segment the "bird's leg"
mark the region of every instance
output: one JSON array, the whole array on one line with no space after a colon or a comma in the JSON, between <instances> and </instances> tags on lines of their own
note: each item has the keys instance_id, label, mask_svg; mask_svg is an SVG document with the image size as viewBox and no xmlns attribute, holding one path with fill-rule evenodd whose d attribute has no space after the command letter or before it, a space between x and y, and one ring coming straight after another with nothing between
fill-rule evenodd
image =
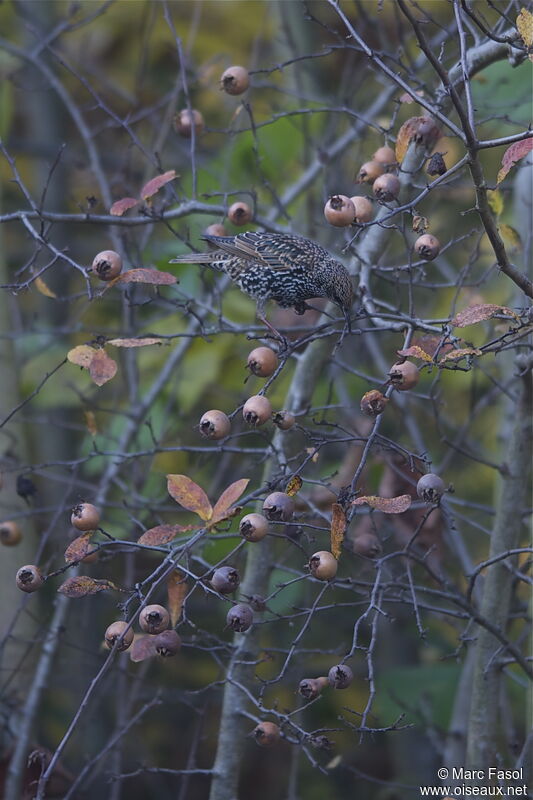
<instances>
[{"instance_id":1,"label":"bird's leg","mask_svg":"<svg viewBox=\"0 0 533 800\"><path fill-rule=\"evenodd\" d=\"M278 331L277 331L267 319L265 315L264 307L264 303L258 302L256 314L258 319L271 331L274 337L279 343L279 351L283 352L289 349L288 340Z\"/></svg>"}]
</instances>

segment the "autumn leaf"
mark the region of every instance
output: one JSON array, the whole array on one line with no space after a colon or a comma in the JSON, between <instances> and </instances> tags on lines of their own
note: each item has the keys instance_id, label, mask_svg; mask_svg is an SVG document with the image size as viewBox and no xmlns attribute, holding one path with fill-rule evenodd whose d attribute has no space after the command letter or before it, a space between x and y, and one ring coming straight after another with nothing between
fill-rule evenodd
<instances>
[{"instance_id":1,"label":"autumn leaf","mask_svg":"<svg viewBox=\"0 0 533 800\"><path fill-rule=\"evenodd\" d=\"M412 227L413 231L420 234L424 234L429 228L429 222L427 218L423 216L415 215L412 220Z\"/></svg>"},{"instance_id":2,"label":"autumn leaf","mask_svg":"<svg viewBox=\"0 0 533 800\"><path fill-rule=\"evenodd\" d=\"M58 592L70 598L80 598L88 595L92 595L109 589L118 590L118 587L111 581L104 579L96 579L86 576L78 576L67 579L59 588Z\"/></svg>"},{"instance_id":3,"label":"autumn leaf","mask_svg":"<svg viewBox=\"0 0 533 800\"><path fill-rule=\"evenodd\" d=\"M445 354L438 362L440 364L444 363L448 361L453 361L458 360L464 357L471 356L482 356L484 352L476 348L467 347L465 348L453 350Z\"/></svg>"},{"instance_id":4,"label":"autumn leaf","mask_svg":"<svg viewBox=\"0 0 533 800\"><path fill-rule=\"evenodd\" d=\"M531 50L533 46L533 14L525 8L522 8L516 19L516 26L522 40L529 51L528 56L529 60L533 62L533 54Z\"/></svg>"},{"instance_id":5,"label":"autumn leaf","mask_svg":"<svg viewBox=\"0 0 533 800\"><path fill-rule=\"evenodd\" d=\"M345 512L342 506L335 502L332 506L331 535L331 551L335 558L339 559L341 552L341 547L345 535L347 524Z\"/></svg>"},{"instance_id":6,"label":"autumn leaf","mask_svg":"<svg viewBox=\"0 0 533 800\"><path fill-rule=\"evenodd\" d=\"M91 539L93 532L91 531L80 536L73 540L67 548L65 552L65 561L68 563L76 562L82 560L92 548Z\"/></svg>"},{"instance_id":7,"label":"autumn leaf","mask_svg":"<svg viewBox=\"0 0 533 800\"><path fill-rule=\"evenodd\" d=\"M391 498L385 498L377 496L366 496L357 498L351 502L356 506L366 504L376 510L389 514L397 514L405 512L411 505L412 499L410 495L403 495Z\"/></svg>"},{"instance_id":8,"label":"autumn leaf","mask_svg":"<svg viewBox=\"0 0 533 800\"><path fill-rule=\"evenodd\" d=\"M493 212L497 217L501 215L504 209L504 202L502 193L498 190L488 190L487 193L487 199L490 207Z\"/></svg>"},{"instance_id":9,"label":"autumn leaf","mask_svg":"<svg viewBox=\"0 0 533 800\"><path fill-rule=\"evenodd\" d=\"M211 521L211 526L227 518L228 512L245 490L249 483L249 479L240 479L233 483L224 490L217 501L213 509L213 513Z\"/></svg>"},{"instance_id":10,"label":"autumn leaf","mask_svg":"<svg viewBox=\"0 0 533 800\"><path fill-rule=\"evenodd\" d=\"M165 185L177 177L175 170L171 170L153 178L145 184L141 191L141 198L146 201L154 195Z\"/></svg>"},{"instance_id":11,"label":"autumn leaf","mask_svg":"<svg viewBox=\"0 0 533 800\"><path fill-rule=\"evenodd\" d=\"M190 531L195 529L195 526L165 525L160 525L144 532L138 540L139 544L150 546L161 546L166 544L173 540L179 533Z\"/></svg>"},{"instance_id":12,"label":"autumn leaf","mask_svg":"<svg viewBox=\"0 0 533 800\"><path fill-rule=\"evenodd\" d=\"M457 314L450 324L454 327L465 327L483 321L487 320L497 315L503 315L510 316L517 320L519 319L518 315L507 307L494 304L479 304L468 307Z\"/></svg>"},{"instance_id":13,"label":"autumn leaf","mask_svg":"<svg viewBox=\"0 0 533 800\"><path fill-rule=\"evenodd\" d=\"M167 486L169 494L181 505L186 509L195 513L206 522L213 517L213 510L209 501L203 489L186 476L178 474L169 474L167 477Z\"/></svg>"},{"instance_id":14,"label":"autumn leaf","mask_svg":"<svg viewBox=\"0 0 533 800\"><path fill-rule=\"evenodd\" d=\"M95 349L87 345L80 345L68 351L67 356L68 361L83 368L89 368L95 352Z\"/></svg>"},{"instance_id":15,"label":"autumn leaf","mask_svg":"<svg viewBox=\"0 0 533 800\"><path fill-rule=\"evenodd\" d=\"M528 154L533 148L533 138L529 137L518 142L516 142L509 146L502 157L502 165L497 176L497 184L500 184L514 165L516 163Z\"/></svg>"},{"instance_id":16,"label":"autumn leaf","mask_svg":"<svg viewBox=\"0 0 533 800\"><path fill-rule=\"evenodd\" d=\"M419 358L427 362L431 362L433 357L423 350L419 345L413 345L407 348L397 351L398 356Z\"/></svg>"},{"instance_id":17,"label":"autumn leaf","mask_svg":"<svg viewBox=\"0 0 533 800\"><path fill-rule=\"evenodd\" d=\"M89 372L94 383L99 386L103 385L113 378L116 374L117 370L117 363L111 358L107 354L104 349L94 350L94 354L89 366Z\"/></svg>"},{"instance_id":18,"label":"autumn leaf","mask_svg":"<svg viewBox=\"0 0 533 800\"><path fill-rule=\"evenodd\" d=\"M514 251L522 251L522 242L519 233L510 225L504 223L499 226L500 233L505 243L509 247Z\"/></svg>"},{"instance_id":19,"label":"autumn leaf","mask_svg":"<svg viewBox=\"0 0 533 800\"><path fill-rule=\"evenodd\" d=\"M178 282L176 277L170 273L151 268L133 268L122 273L115 279L114 284L121 283L142 283L154 285L170 285Z\"/></svg>"},{"instance_id":20,"label":"autumn leaf","mask_svg":"<svg viewBox=\"0 0 533 800\"><path fill-rule=\"evenodd\" d=\"M294 475L289 481L286 487L285 492L288 496L293 497L299 492L302 487L303 483L302 478L298 475Z\"/></svg>"},{"instance_id":21,"label":"autumn leaf","mask_svg":"<svg viewBox=\"0 0 533 800\"><path fill-rule=\"evenodd\" d=\"M163 344L165 340L155 337L134 338L120 338L107 340L107 343L117 347L123 347L130 348L147 346L157 344Z\"/></svg>"},{"instance_id":22,"label":"autumn leaf","mask_svg":"<svg viewBox=\"0 0 533 800\"><path fill-rule=\"evenodd\" d=\"M128 210L139 204L139 200L131 197L125 197L113 203L110 209L110 214L116 216L121 216Z\"/></svg>"},{"instance_id":23,"label":"autumn leaf","mask_svg":"<svg viewBox=\"0 0 533 800\"><path fill-rule=\"evenodd\" d=\"M51 290L42 278L36 277L34 281L35 286L40 293L45 296L52 299L58 298L57 297L56 293Z\"/></svg>"},{"instance_id":24,"label":"autumn leaf","mask_svg":"<svg viewBox=\"0 0 533 800\"><path fill-rule=\"evenodd\" d=\"M85 420L87 429L91 436L97 436L98 430L96 420L94 412L90 411L84 411Z\"/></svg>"},{"instance_id":25,"label":"autumn leaf","mask_svg":"<svg viewBox=\"0 0 533 800\"><path fill-rule=\"evenodd\" d=\"M130 660L133 662L140 662L156 655L156 646L155 641L156 637L151 635L139 635L135 636L133 644L129 649Z\"/></svg>"},{"instance_id":26,"label":"autumn leaf","mask_svg":"<svg viewBox=\"0 0 533 800\"><path fill-rule=\"evenodd\" d=\"M167 598L168 596L167 607L170 615L171 623L171 627L175 627L180 617L184 599L187 593L186 575L178 569L175 569L169 576L167 580Z\"/></svg>"}]
</instances>

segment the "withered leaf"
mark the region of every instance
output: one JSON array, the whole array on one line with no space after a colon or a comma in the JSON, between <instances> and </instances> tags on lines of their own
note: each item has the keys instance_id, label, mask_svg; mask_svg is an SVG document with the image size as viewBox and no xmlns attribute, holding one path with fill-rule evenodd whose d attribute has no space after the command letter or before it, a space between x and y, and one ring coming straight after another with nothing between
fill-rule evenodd
<instances>
[{"instance_id":1,"label":"withered leaf","mask_svg":"<svg viewBox=\"0 0 533 800\"><path fill-rule=\"evenodd\" d=\"M141 191L141 196L143 200L147 200L154 195L165 185L177 177L175 170L171 170L153 178L145 184Z\"/></svg>"},{"instance_id":2,"label":"withered leaf","mask_svg":"<svg viewBox=\"0 0 533 800\"><path fill-rule=\"evenodd\" d=\"M105 590L118 590L118 587L111 581L104 579L96 579L86 576L78 576L76 577L68 578L59 588L57 591L70 598L80 598L89 595L93 595Z\"/></svg>"},{"instance_id":3,"label":"withered leaf","mask_svg":"<svg viewBox=\"0 0 533 800\"><path fill-rule=\"evenodd\" d=\"M97 436L98 431L95 414L91 411L84 411L85 420L87 429L91 436Z\"/></svg>"},{"instance_id":4,"label":"withered leaf","mask_svg":"<svg viewBox=\"0 0 533 800\"><path fill-rule=\"evenodd\" d=\"M167 606L171 620L171 626L175 627L180 617L184 599L187 593L186 575L178 569L175 569L169 576L167 580L167 598L168 596Z\"/></svg>"},{"instance_id":5,"label":"withered leaf","mask_svg":"<svg viewBox=\"0 0 533 800\"><path fill-rule=\"evenodd\" d=\"M107 343L117 347L123 347L130 348L147 346L157 344L162 344L164 340L157 337L146 337L142 338L124 338L110 339Z\"/></svg>"},{"instance_id":6,"label":"withered leaf","mask_svg":"<svg viewBox=\"0 0 533 800\"><path fill-rule=\"evenodd\" d=\"M504 209L504 202L502 193L498 190L488 190L487 193L487 197L488 203L491 209L496 216L500 216Z\"/></svg>"},{"instance_id":7,"label":"withered leaf","mask_svg":"<svg viewBox=\"0 0 533 800\"><path fill-rule=\"evenodd\" d=\"M384 513L391 514L397 514L405 512L411 505L412 499L410 495L406 494L390 498L385 498L377 496L366 496L357 498L351 502L356 506L366 504L375 509Z\"/></svg>"},{"instance_id":8,"label":"withered leaf","mask_svg":"<svg viewBox=\"0 0 533 800\"><path fill-rule=\"evenodd\" d=\"M295 496L299 492L302 487L303 483L302 478L298 475L294 475L289 481L284 492L291 497Z\"/></svg>"},{"instance_id":9,"label":"withered leaf","mask_svg":"<svg viewBox=\"0 0 533 800\"><path fill-rule=\"evenodd\" d=\"M512 251L518 252L522 250L522 243L520 235L512 226L502 222L499 227L500 233L507 246L511 248Z\"/></svg>"},{"instance_id":10,"label":"withered leaf","mask_svg":"<svg viewBox=\"0 0 533 800\"><path fill-rule=\"evenodd\" d=\"M93 532L91 531L80 536L73 540L67 548L65 552L65 561L68 563L76 562L84 558L89 551L93 549L91 542L91 539Z\"/></svg>"},{"instance_id":11,"label":"withered leaf","mask_svg":"<svg viewBox=\"0 0 533 800\"><path fill-rule=\"evenodd\" d=\"M177 278L170 273L152 268L145 268L141 267L128 270L122 273L115 279L114 283L142 283L154 285L169 285L177 283Z\"/></svg>"},{"instance_id":12,"label":"withered leaf","mask_svg":"<svg viewBox=\"0 0 533 800\"><path fill-rule=\"evenodd\" d=\"M431 362L433 357L423 350L419 345L413 345L408 348L401 350L397 351L398 355L406 357L412 357L419 358L427 362Z\"/></svg>"},{"instance_id":13,"label":"withered leaf","mask_svg":"<svg viewBox=\"0 0 533 800\"><path fill-rule=\"evenodd\" d=\"M412 228L414 232L421 234L425 233L429 228L429 222L427 218L423 216L415 215L412 221Z\"/></svg>"},{"instance_id":14,"label":"withered leaf","mask_svg":"<svg viewBox=\"0 0 533 800\"><path fill-rule=\"evenodd\" d=\"M137 541L140 544L151 546L161 546L166 544L173 540L179 533L194 530L196 526L164 525L166 524L155 527L144 532Z\"/></svg>"},{"instance_id":15,"label":"withered leaf","mask_svg":"<svg viewBox=\"0 0 533 800\"><path fill-rule=\"evenodd\" d=\"M414 117L407 120L401 127L398 133L395 149L397 163L402 162L411 141L417 132L422 117Z\"/></svg>"},{"instance_id":16,"label":"withered leaf","mask_svg":"<svg viewBox=\"0 0 533 800\"><path fill-rule=\"evenodd\" d=\"M342 506L338 503L333 503L332 508L331 533L331 552L337 560L340 557L342 544L345 535L347 524L345 512Z\"/></svg>"},{"instance_id":17,"label":"withered leaf","mask_svg":"<svg viewBox=\"0 0 533 800\"><path fill-rule=\"evenodd\" d=\"M45 296L52 299L58 298L57 297L56 293L52 291L41 277L36 277L34 282L35 286L40 293Z\"/></svg>"},{"instance_id":18,"label":"withered leaf","mask_svg":"<svg viewBox=\"0 0 533 800\"><path fill-rule=\"evenodd\" d=\"M448 361L453 361L458 360L464 357L473 355L478 356L482 356L483 352L476 348L467 347L467 348L456 349L446 353L443 357L439 359L438 363L441 364Z\"/></svg>"},{"instance_id":19,"label":"withered leaf","mask_svg":"<svg viewBox=\"0 0 533 800\"><path fill-rule=\"evenodd\" d=\"M113 378L116 374L117 370L117 363L102 349L96 349L94 353L93 357L89 366L89 373L94 383L99 386L103 385Z\"/></svg>"},{"instance_id":20,"label":"withered leaf","mask_svg":"<svg viewBox=\"0 0 533 800\"><path fill-rule=\"evenodd\" d=\"M249 483L249 479L240 479L228 486L222 493L214 506L211 521L211 525L228 518L228 513L245 490Z\"/></svg>"},{"instance_id":21,"label":"withered leaf","mask_svg":"<svg viewBox=\"0 0 533 800\"><path fill-rule=\"evenodd\" d=\"M95 353L95 349L87 345L80 345L68 351L67 356L68 361L83 368L89 368Z\"/></svg>"},{"instance_id":22,"label":"withered leaf","mask_svg":"<svg viewBox=\"0 0 533 800\"><path fill-rule=\"evenodd\" d=\"M207 521L212 518L213 512L210 502L202 488L185 475L175 474L169 474L167 477L167 486L169 494L181 505L188 510L198 514L202 520Z\"/></svg>"},{"instance_id":23,"label":"withered leaf","mask_svg":"<svg viewBox=\"0 0 533 800\"><path fill-rule=\"evenodd\" d=\"M130 660L133 662L140 662L156 655L155 636L147 635L138 635L134 637L134 641L132 645L129 649Z\"/></svg>"},{"instance_id":24,"label":"withered leaf","mask_svg":"<svg viewBox=\"0 0 533 800\"><path fill-rule=\"evenodd\" d=\"M515 163L516 163L528 154L533 148L533 138L526 138L509 146L502 156L502 165L497 176L497 184L501 183Z\"/></svg>"},{"instance_id":25,"label":"withered leaf","mask_svg":"<svg viewBox=\"0 0 533 800\"><path fill-rule=\"evenodd\" d=\"M110 209L110 214L116 216L121 216L128 210L134 207L139 203L138 199L130 197L125 197L115 202L114 202Z\"/></svg>"},{"instance_id":26,"label":"withered leaf","mask_svg":"<svg viewBox=\"0 0 533 800\"><path fill-rule=\"evenodd\" d=\"M458 313L451 322L452 326L461 328L487 320L499 314L510 316L517 320L520 318L510 309L506 307L494 304L479 304L470 306Z\"/></svg>"},{"instance_id":27,"label":"withered leaf","mask_svg":"<svg viewBox=\"0 0 533 800\"><path fill-rule=\"evenodd\" d=\"M528 50L528 59L533 62L533 54L532 50L533 46L533 14L525 8L522 8L516 19L516 23L517 29L524 43Z\"/></svg>"}]
</instances>

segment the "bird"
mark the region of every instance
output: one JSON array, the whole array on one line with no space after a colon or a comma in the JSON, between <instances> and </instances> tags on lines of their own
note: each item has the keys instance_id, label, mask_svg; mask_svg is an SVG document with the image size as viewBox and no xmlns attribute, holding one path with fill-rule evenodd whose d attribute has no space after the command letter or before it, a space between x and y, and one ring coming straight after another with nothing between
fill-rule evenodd
<instances>
[{"instance_id":1,"label":"bird","mask_svg":"<svg viewBox=\"0 0 533 800\"><path fill-rule=\"evenodd\" d=\"M30 505L30 501L29 498L33 498L37 491L37 489L34 483L31 479L23 475L18 475L16 481L16 491L19 496L24 499L27 504Z\"/></svg>"},{"instance_id":2,"label":"bird","mask_svg":"<svg viewBox=\"0 0 533 800\"><path fill-rule=\"evenodd\" d=\"M225 272L241 290L256 301L258 319L266 325L278 339L284 339L267 320L265 314L266 301L272 300L284 308L294 308L297 314L302 314L311 307L305 302L312 298L326 297L341 308L349 329L349 317L353 299L352 281L346 268L321 246L310 239L295 234L246 231L233 236L206 235L201 238L214 246L208 253L192 253L172 259L169 263L188 263L205 264L218 271Z\"/></svg>"}]
</instances>

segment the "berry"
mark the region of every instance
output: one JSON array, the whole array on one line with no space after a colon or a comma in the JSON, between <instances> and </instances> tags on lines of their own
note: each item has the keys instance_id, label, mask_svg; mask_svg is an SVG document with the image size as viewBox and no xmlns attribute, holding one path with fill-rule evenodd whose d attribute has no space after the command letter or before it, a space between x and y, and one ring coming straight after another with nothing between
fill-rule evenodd
<instances>
[{"instance_id":1,"label":"berry","mask_svg":"<svg viewBox=\"0 0 533 800\"><path fill-rule=\"evenodd\" d=\"M196 109L189 111L186 107L176 114L174 118L174 126L177 133L184 138L191 138L193 125L194 125L195 135L198 136L204 131L204 122L202 114Z\"/></svg>"},{"instance_id":2,"label":"berry","mask_svg":"<svg viewBox=\"0 0 533 800\"><path fill-rule=\"evenodd\" d=\"M226 236L227 234L226 228L220 223L214 223L210 225L205 229L205 234L208 236Z\"/></svg>"},{"instance_id":3,"label":"berry","mask_svg":"<svg viewBox=\"0 0 533 800\"><path fill-rule=\"evenodd\" d=\"M241 66L232 66L225 70L220 79L220 88L228 94L234 96L242 94L249 88L250 83L248 70Z\"/></svg>"},{"instance_id":4,"label":"berry","mask_svg":"<svg viewBox=\"0 0 533 800\"><path fill-rule=\"evenodd\" d=\"M202 415L199 425L200 432L205 438L216 440L224 438L230 434L231 428L231 422L225 413L219 410L210 410Z\"/></svg>"},{"instance_id":5,"label":"berry","mask_svg":"<svg viewBox=\"0 0 533 800\"><path fill-rule=\"evenodd\" d=\"M125 634L124 632L128 626L128 623L124 621L117 621L109 625L104 636L106 646L111 650L122 635L122 639L118 645L118 650L123 651L128 649L132 643L134 638L134 632L132 627L129 627Z\"/></svg>"},{"instance_id":6,"label":"berry","mask_svg":"<svg viewBox=\"0 0 533 800\"><path fill-rule=\"evenodd\" d=\"M398 197L400 190L400 182L397 176L387 173L377 178L373 184L373 191L378 201L385 203L390 202Z\"/></svg>"},{"instance_id":7,"label":"berry","mask_svg":"<svg viewBox=\"0 0 533 800\"><path fill-rule=\"evenodd\" d=\"M396 158L395 151L390 147L386 146L382 146L376 150L372 157L374 161L376 161L386 167L396 166Z\"/></svg>"},{"instance_id":8,"label":"berry","mask_svg":"<svg viewBox=\"0 0 533 800\"><path fill-rule=\"evenodd\" d=\"M327 686L329 682L327 677L321 677L314 679L312 678L308 679L304 679L299 683L298 691L305 699L310 700L314 699L319 696L323 688Z\"/></svg>"},{"instance_id":9,"label":"berry","mask_svg":"<svg viewBox=\"0 0 533 800\"><path fill-rule=\"evenodd\" d=\"M154 644L157 654L163 657L171 657L177 654L181 647L181 639L174 629L165 630L155 636Z\"/></svg>"},{"instance_id":10,"label":"berry","mask_svg":"<svg viewBox=\"0 0 533 800\"><path fill-rule=\"evenodd\" d=\"M371 221L374 215L374 208L372 203L366 196L354 196L350 198L355 208L355 222L358 224L362 224Z\"/></svg>"},{"instance_id":11,"label":"berry","mask_svg":"<svg viewBox=\"0 0 533 800\"><path fill-rule=\"evenodd\" d=\"M351 669L346 665L341 664L332 667L329 671L328 676L329 685L336 689L344 689L349 687L353 679L353 674Z\"/></svg>"},{"instance_id":12,"label":"berry","mask_svg":"<svg viewBox=\"0 0 533 800\"><path fill-rule=\"evenodd\" d=\"M281 492L273 492L263 501L263 511L267 519L271 521L290 521L294 513L295 508L293 499L285 493Z\"/></svg>"},{"instance_id":13,"label":"berry","mask_svg":"<svg viewBox=\"0 0 533 800\"><path fill-rule=\"evenodd\" d=\"M258 745L265 747L269 747L277 743L280 738L280 730L278 725L272 722L264 721L257 725L253 732L253 734Z\"/></svg>"},{"instance_id":14,"label":"berry","mask_svg":"<svg viewBox=\"0 0 533 800\"><path fill-rule=\"evenodd\" d=\"M16 574L16 582L19 589L27 593L31 593L36 591L41 587L44 582L44 578L39 568L34 565L27 565L20 567Z\"/></svg>"},{"instance_id":15,"label":"berry","mask_svg":"<svg viewBox=\"0 0 533 800\"><path fill-rule=\"evenodd\" d=\"M345 227L350 225L354 222L355 216L355 206L349 197L342 195L333 195L328 200L324 208L324 215L328 223L337 227Z\"/></svg>"},{"instance_id":16,"label":"berry","mask_svg":"<svg viewBox=\"0 0 533 800\"><path fill-rule=\"evenodd\" d=\"M435 236L426 233L420 236L416 241L414 247L415 252L423 259L427 261L434 260L439 255L440 249L440 242Z\"/></svg>"},{"instance_id":17,"label":"berry","mask_svg":"<svg viewBox=\"0 0 533 800\"><path fill-rule=\"evenodd\" d=\"M214 590L222 594L229 594L235 591L238 587L240 583L240 578L239 574L235 568L228 566L223 566L216 569L211 580L211 584Z\"/></svg>"},{"instance_id":18,"label":"berry","mask_svg":"<svg viewBox=\"0 0 533 800\"><path fill-rule=\"evenodd\" d=\"M98 278L103 281L110 281L117 277L122 272L122 258L117 252L110 250L106 250L97 254L94 258L92 264L92 271L95 272Z\"/></svg>"},{"instance_id":19,"label":"berry","mask_svg":"<svg viewBox=\"0 0 533 800\"><path fill-rule=\"evenodd\" d=\"M336 576L338 565L337 561L331 552L327 551L318 551L309 558L309 569L313 577L322 580L330 580Z\"/></svg>"},{"instance_id":20,"label":"berry","mask_svg":"<svg viewBox=\"0 0 533 800\"><path fill-rule=\"evenodd\" d=\"M288 430L294 426L295 422L295 416L291 412L286 410L282 410L282 411L274 413L273 420L277 427L282 430Z\"/></svg>"},{"instance_id":21,"label":"berry","mask_svg":"<svg viewBox=\"0 0 533 800\"><path fill-rule=\"evenodd\" d=\"M0 543L6 546L14 546L18 544L22 537L22 531L16 522L12 521L6 521L0 524Z\"/></svg>"},{"instance_id":22,"label":"berry","mask_svg":"<svg viewBox=\"0 0 533 800\"><path fill-rule=\"evenodd\" d=\"M243 417L246 423L253 426L258 426L262 425L271 418L272 412L272 407L270 401L265 397L261 395L256 395L249 398L244 405L243 410Z\"/></svg>"},{"instance_id":23,"label":"berry","mask_svg":"<svg viewBox=\"0 0 533 800\"><path fill-rule=\"evenodd\" d=\"M394 364L389 372L390 383L399 391L406 391L415 387L419 380L419 370L412 362L407 361Z\"/></svg>"},{"instance_id":24,"label":"berry","mask_svg":"<svg viewBox=\"0 0 533 800\"><path fill-rule=\"evenodd\" d=\"M241 519L239 527L239 532L247 541L254 542L260 541L268 533L268 521L263 515L256 513L251 513Z\"/></svg>"},{"instance_id":25,"label":"berry","mask_svg":"<svg viewBox=\"0 0 533 800\"><path fill-rule=\"evenodd\" d=\"M167 628L170 620L168 611L162 606L154 603L143 608L139 616L139 625L144 632L151 634L159 634Z\"/></svg>"},{"instance_id":26,"label":"berry","mask_svg":"<svg viewBox=\"0 0 533 800\"><path fill-rule=\"evenodd\" d=\"M381 544L377 536L371 533L362 533L353 539L353 551L357 554L372 559L376 558L381 554L382 550Z\"/></svg>"},{"instance_id":27,"label":"berry","mask_svg":"<svg viewBox=\"0 0 533 800\"><path fill-rule=\"evenodd\" d=\"M376 179L384 174L384 165L376 160L372 160L363 164L360 169L355 182L362 183L373 183Z\"/></svg>"},{"instance_id":28,"label":"berry","mask_svg":"<svg viewBox=\"0 0 533 800\"><path fill-rule=\"evenodd\" d=\"M258 612L262 612L266 610L266 601L262 596L253 594L249 599L250 605L253 610Z\"/></svg>"},{"instance_id":29,"label":"berry","mask_svg":"<svg viewBox=\"0 0 533 800\"><path fill-rule=\"evenodd\" d=\"M247 360L247 366L253 374L259 377L269 377L276 369L278 365L278 359L276 354L270 347L258 347L251 351Z\"/></svg>"},{"instance_id":30,"label":"berry","mask_svg":"<svg viewBox=\"0 0 533 800\"><path fill-rule=\"evenodd\" d=\"M428 473L420 478L416 488L418 497L427 503L437 503L445 492L446 490L443 480L437 475L433 473Z\"/></svg>"},{"instance_id":31,"label":"berry","mask_svg":"<svg viewBox=\"0 0 533 800\"><path fill-rule=\"evenodd\" d=\"M87 503L80 503L73 507L71 517L71 524L77 529L81 531L88 531L95 530L98 528L100 520L100 515L98 510L93 504Z\"/></svg>"},{"instance_id":32,"label":"berry","mask_svg":"<svg viewBox=\"0 0 533 800\"><path fill-rule=\"evenodd\" d=\"M249 205L243 202L236 202L230 206L227 217L235 226L242 226L247 224L253 219L253 213Z\"/></svg>"},{"instance_id":33,"label":"berry","mask_svg":"<svg viewBox=\"0 0 533 800\"><path fill-rule=\"evenodd\" d=\"M386 406L389 401L379 390L372 390L365 393L361 399L360 404L360 410L365 416L376 417L384 411Z\"/></svg>"},{"instance_id":34,"label":"berry","mask_svg":"<svg viewBox=\"0 0 533 800\"><path fill-rule=\"evenodd\" d=\"M420 144L424 144L427 149L429 149L433 147L441 136L441 131L434 121L429 117L420 117L418 120L414 137L413 137L416 142Z\"/></svg>"},{"instance_id":35,"label":"berry","mask_svg":"<svg viewBox=\"0 0 533 800\"><path fill-rule=\"evenodd\" d=\"M437 152L432 155L426 168L426 171L428 175L432 176L445 174L447 170L446 164L443 157L446 154L444 153Z\"/></svg>"},{"instance_id":36,"label":"berry","mask_svg":"<svg viewBox=\"0 0 533 800\"><path fill-rule=\"evenodd\" d=\"M227 614L226 621L228 626L236 632L242 633L248 630L251 626L253 622L253 613L251 608L245 604L239 603L230 609Z\"/></svg>"}]
</instances>

